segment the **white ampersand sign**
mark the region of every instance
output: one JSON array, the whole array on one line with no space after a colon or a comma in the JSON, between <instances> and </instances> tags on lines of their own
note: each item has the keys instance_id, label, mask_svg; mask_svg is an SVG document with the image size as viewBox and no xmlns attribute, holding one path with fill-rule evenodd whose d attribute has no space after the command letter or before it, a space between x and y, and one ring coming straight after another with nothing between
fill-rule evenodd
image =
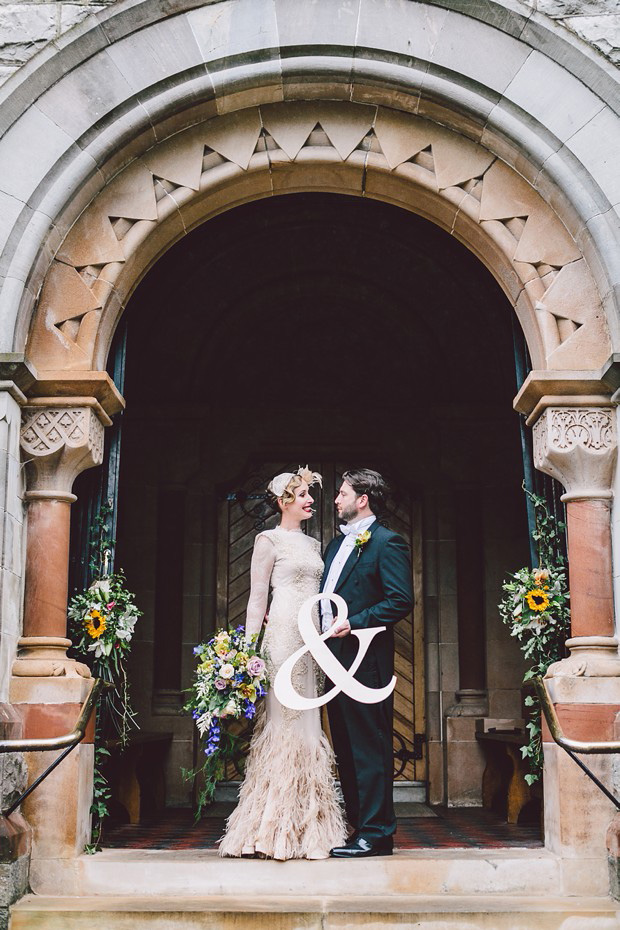
<instances>
[{"instance_id":1,"label":"white ampersand sign","mask_svg":"<svg viewBox=\"0 0 620 930\"><path fill-rule=\"evenodd\" d=\"M345 600L337 594L318 594L310 597L303 603L298 615L298 625L304 644L283 663L277 673L273 685L274 694L281 704L293 710L305 710L320 707L342 692L358 702L370 704L385 700L394 690L397 678L393 677L388 685L382 688L371 688L364 685L353 677L361 664L374 637L384 631L385 626L351 631L350 635L357 637L359 641L358 652L349 670L344 667L324 643L332 634L331 629L320 635L315 628L312 616L312 607L323 599L330 600L338 608L338 615L334 623L347 619L348 609ZM300 695L295 689L292 682L292 674L295 663L309 651L319 666L335 686L323 695L313 698Z\"/></svg>"}]
</instances>

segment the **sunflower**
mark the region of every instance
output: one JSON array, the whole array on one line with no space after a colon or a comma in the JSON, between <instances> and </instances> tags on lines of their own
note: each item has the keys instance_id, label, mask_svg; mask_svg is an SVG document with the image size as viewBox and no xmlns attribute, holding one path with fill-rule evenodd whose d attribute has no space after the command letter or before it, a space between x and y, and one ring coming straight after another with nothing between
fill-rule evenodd
<instances>
[{"instance_id":1,"label":"sunflower","mask_svg":"<svg viewBox=\"0 0 620 930\"><path fill-rule=\"evenodd\" d=\"M98 609L92 609L84 621L84 624L88 633L93 639L97 639L102 635L106 628L107 624L105 619Z\"/></svg>"},{"instance_id":2,"label":"sunflower","mask_svg":"<svg viewBox=\"0 0 620 930\"><path fill-rule=\"evenodd\" d=\"M526 599L530 609L538 612L542 612L549 606L550 600L546 592L540 588L535 588L526 594Z\"/></svg>"}]
</instances>

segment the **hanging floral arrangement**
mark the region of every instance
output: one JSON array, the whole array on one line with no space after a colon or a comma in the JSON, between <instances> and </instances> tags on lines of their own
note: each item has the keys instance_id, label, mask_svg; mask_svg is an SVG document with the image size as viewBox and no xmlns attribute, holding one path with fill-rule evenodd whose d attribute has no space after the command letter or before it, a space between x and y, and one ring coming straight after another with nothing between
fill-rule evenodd
<instances>
[{"instance_id":1,"label":"hanging floral arrangement","mask_svg":"<svg viewBox=\"0 0 620 930\"><path fill-rule=\"evenodd\" d=\"M526 490L534 506L536 526L533 537L537 545L540 565L533 569L525 567L507 577L502 587L504 595L499 605L500 616L518 642L529 667L524 676L524 683L537 676L543 676L551 664L565 657L565 643L570 631L570 610L565 557L559 544L565 525L551 514L544 499ZM530 786L541 777L543 762L541 713L537 698L529 694L524 701L532 710L527 726L529 741L521 748L522 756L529 761L530 771L525 777Z\"/></svg>"},{"instance_id":2,"label":"hanging floral arrangement","mask_svg":"<svg viewBox=\"0 0 620 930\"><path fill-rule=\"evenodd\" d=\"M85 849L89 852L96 852L100 847L104 820L108 816L111 793L106 774L106 763L110 755L110 746L123 750L129 741L131 730L138 727L130 699L127 663L131 650L136 622L142 614L134 602L134 594L128 590L124 572L109 573L114 544L107 531L107 517L112 508L106 504L100 511L89 532L91 555L89 565L90 574L96 576L87 589L74 595L68 606L69 631L73 653L90 666L94 678L101 678L113 686L106 691L97 710L95 737L94 790L91 812L93 816L92 841Z\"/></svg>"},{"instance_id":3,"label":"hanging floral arrangement","mask_svg":"<svg viewBox=\"0 0 620 930\"><path fill-rule=\"evenodd\" d=\"M134 602L134 595L127 590L123 571L94 581L86 591L73 597L69 605L70 633L75 651L90 660L93 676L111 682L114 687L107 702L113 725L123 746L127 741L130 727L135 724L135 716L130 706L126 662L129 655L136 622L141 614Z\"/></svg>"}]
</instances>

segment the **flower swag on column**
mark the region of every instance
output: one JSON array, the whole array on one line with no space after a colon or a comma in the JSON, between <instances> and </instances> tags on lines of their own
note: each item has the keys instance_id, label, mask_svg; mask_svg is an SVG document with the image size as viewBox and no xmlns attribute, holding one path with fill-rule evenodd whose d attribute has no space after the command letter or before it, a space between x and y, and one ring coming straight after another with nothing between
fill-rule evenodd
<instances>
[{"instance_id":1,"label":"flower swag on column","mask_svg":"<svg viewBox=\"0 0 620 930\"><path fill-rule=\"evenodd\" d=\"M566 558L560 541L566 525L551 514L544 499L523 488L534 505L535 525L533 537L538 553L538 568L525 567L510 575L503 584L504 597L498 606L502 621L509 627L511 636L517 639L529 667L524 676L524 684L537 676L543 676L549 667L566 655L565 641L570 634L570 614ZM521 748L523 758L527 758L531 771L524 777L529 785L539 780L543 765L543 756L540 706L536 697L530 694L525 697L525 705L531 708L530 718L526 725L529 736L528 743Z\"/></svg>"},{"instance_id":2,"label":"flower swag on column","mask_svg":"<svg viewBox=\"0 0 620 930\"><path fill-rule=\"evenodd\" d=\"M86 851L95 853L100 847L105 819L108 815L111 792L105 770L111 752L124 750L130 739L132 729L138 726L130 700L127 664L131 650L135 625L142 613L134 603L134 594L128 590L122 569L115 573L108 573L115 541L108 538L106 519L110 509L104 504L89 531L90 573L95 579L86 590L73 596L68 607L69 630L73 645L72 651L90 666L94 678L101 678L111 685L98 708L95 735L94 791L91 811L93 815L92 840Z\"/></svg>"}]
</instances>

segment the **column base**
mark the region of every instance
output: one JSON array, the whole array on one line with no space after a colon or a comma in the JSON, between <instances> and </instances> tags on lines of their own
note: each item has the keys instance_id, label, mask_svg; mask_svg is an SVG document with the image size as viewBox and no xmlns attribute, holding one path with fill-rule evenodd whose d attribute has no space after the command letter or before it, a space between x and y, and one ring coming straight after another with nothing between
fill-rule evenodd
<instances>
[{"instance_id":1,"label":"column base","mask_svg":"<svg viewBox=\"0 0 620 930\"><path fill-rule=\"evenodd\" d=\"M618 640L611 636L589 636L572 638L565 642L571 653L569 657L551 665L547 671L545 678L549 679L562 677L581 678L599 677L608 678L620 677L620 656L618 652Z\"/></svg>"},{"instance_id":2,"label":"column base","mask_svg":"<svg viewBox=\"0 0 620 930\"><path fill-rule=\"evenodd\" d=\"M87 665L70 658L66 654L67 649L71 646L71 640L58 637L22 637L18 643L18 653L12 669L13 676L20 677L70 677L91 678L91 672Z\"/></svg>"},{"instance_id":3,"label":"column base","mask_svg":"<svg viewBox=\"0 0 620 930\"><path fill-rule=\"evenodd\" d=\"M455 692L456 702L447 709L446 714L447 717L483 717L488 716L488 694L486 690L482 689L462 689Z\"/></svg>"},{"instance_id":4,"label":"column base","mask_svg":"<svg viewBox=\"0 0 620 930\"><path fill-rule=\"evenodd\" d=\"M90 839L90 807L93 795L94 719L93 713L84 739L36 789L22 804L22 813L32 829L32 861L47 862L54 859L76 858ZM72 732L80 710L92 684L80 675L61 675L57 676L12 676L10 694L14 709L21 715L25 738L56 737ZM24 753L30 785L59 754L57 750Z\"/></svg>"}]
</instances>

